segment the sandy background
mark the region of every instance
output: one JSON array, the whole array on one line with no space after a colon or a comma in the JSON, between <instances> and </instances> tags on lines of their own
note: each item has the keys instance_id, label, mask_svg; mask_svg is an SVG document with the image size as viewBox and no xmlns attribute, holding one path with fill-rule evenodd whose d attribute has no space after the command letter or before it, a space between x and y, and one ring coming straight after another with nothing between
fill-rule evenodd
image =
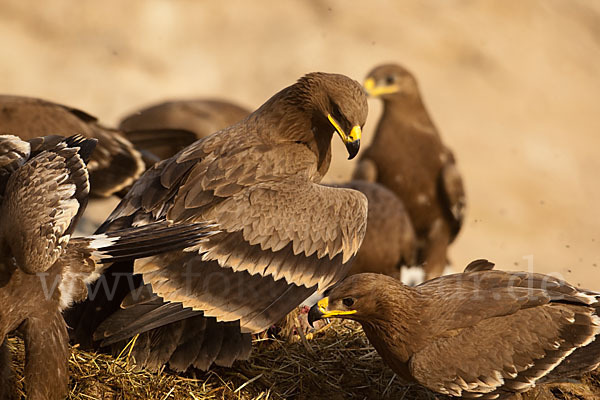
<instances>
[{"instance_id":1,"label":"sandy background","mask_svg":"<svg viewBox=\"0 0 600 400\"><path fill-rule=\"evenodd\" d=\"M226 1L158 0L50 1L0 0L0 92L41 97L82 108L110 125L139 105L166 98L198 96L223 97L253 108L306 72L318 70L343 73L359 80L376 64L389 61L401 62L418 76L426 103L446 142L453 148L466 182L468 197L468 220L450 253L458 269L474 258L486 257L506 269L526 269L531 256L535 270L558 273L573 283L600 290L600 185L600 2L589 0L406 1L306 1ZM345 180L351 171L337 140L330 180ZM365 138L372 132L380 111L380 104L372 102ZM103 218L106 211L92 208L95 218Z\"/></svg>"}]
</instances>

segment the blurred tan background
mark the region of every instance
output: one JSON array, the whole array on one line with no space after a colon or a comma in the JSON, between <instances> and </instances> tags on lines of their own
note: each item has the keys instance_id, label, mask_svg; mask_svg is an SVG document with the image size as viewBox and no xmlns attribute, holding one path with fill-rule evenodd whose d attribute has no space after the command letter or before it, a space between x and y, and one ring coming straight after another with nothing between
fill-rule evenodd
<instances>
[{"instance_id":1,"label":"blurred tan background","mask_svg":"<svg viewBox=\"0 0 600 400\"><path fill-rule=\"evenodd\" d=\"M486 257L505 269L527 269L530 256L536 271L559 273L570 282L600 291L600 2L591 0L401 1L368 0L305 1L113 0L50 1L0 0L0 92L41 97L81 108L111 125L138 106L164 98L191 97L222 97L252 108L308 71L340 72L359 80L377 63L392 61L402 63L417 75L429 109L446 143L454 150L466 182L468 195L468 219L450 254L456 270L475 258ZM336 152L329 180L347 179L352 169L338 140L334 140ZM377 102L370 102L370 115L365 138L373 131L381 108ZM96 208L90 210L100 220L107 211Z\"/></svg>"}]
</instances>

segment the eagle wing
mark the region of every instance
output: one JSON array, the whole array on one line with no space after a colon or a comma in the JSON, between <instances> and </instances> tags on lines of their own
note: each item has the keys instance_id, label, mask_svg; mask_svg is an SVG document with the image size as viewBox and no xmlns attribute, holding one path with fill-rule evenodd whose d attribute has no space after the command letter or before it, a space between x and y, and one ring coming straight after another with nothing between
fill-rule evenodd
<instances>
[{"instance_id":1,"label":"eagle wing","mask_svg":"<svg viewBox=\"0 0 600 400\"><path fill-rule=\"evenodd\" d=\"M73 136L58 143L55 147L41 152L33 157L11 174L7 182L1 207L2 229L3 240L10 246L12 254L20 268L29 273L45 271L55 263L66 247L77 222L85 208L89 191L88 175L85 163L94 148L96 141L77 136Z\"/></svg>"},{"instance_id":2,"label":"eagle wing","mask_svg":"<svg viewBox=\"0 0 600 400\"><path fill-rule=\"evenodd\" d=\"M163 218L175 223L203 221L217 225L220 231L199 245L182 252L172 252L136 262L135 270L164 302L180 304L187 312L180 312L181 320L197 314L215 318L219 322L238 322L242 332L260 332L280 319L318 288L326 288L346 274L350 260L358 250L366 230L367 200L363 194L355 190L321 186L300 173L308 168L300 161L306 155L306 165L314 164L313 155L303 145L292 145L284 151L275 152L271 146L257 147L247 152L217 146L215 136L204 139L173 158L157 164L136 183L102 228L107 229L128 224L141 224ZM134 304L120 311L112 324L110 317L103 322L94 335L108 344L134 331L143 332L148 325L154 328L174 321L172 312L166 308L141 324L134 317L123 327L124 312L138 313ZM272 172L291 160L297 160L299 173L282 179Z\"/></svg>"},{"instance_id":3,"label":"eagle wing","mask_svg":"<svg viewBox=\"0 0 600 400\"><path fill-rule=\"evenodd\" d=\"M597 314L600 298L597 293L582 291L561 280L547 275L523 272L509 272L488 270L489 264L482 269L467 273L438 278L420 286L422 294L430 297L431 305L424 320L431 321L438 328L424 327L438 337L432 343L415 353L409 363L412 375L422 384L437 392L466 397L495 398L503 392L518 392L527 390L539 380L552 373L559 364L579 349L588 345L600 332L600 318Z\"/></svg>"},{"instance_id":4,"label":"eagle wing","mask_svg":"<svg viewBox=\"0 0 600 400\"><path fill-rule=\"evenodd\" d=\"M132 183L144 170L144 164L140 154L118 131L106 128L99 124L96 118L80 110L40 99L25 97L0 95L0 104L4 112L0 115L0 123L4 132L15 135L25 140L53 134L69 135L80 134L85 137L98 139L98 143L88 165L92 190L95 195L107 196L118 191Z\"/></svg>"}]
</instances>

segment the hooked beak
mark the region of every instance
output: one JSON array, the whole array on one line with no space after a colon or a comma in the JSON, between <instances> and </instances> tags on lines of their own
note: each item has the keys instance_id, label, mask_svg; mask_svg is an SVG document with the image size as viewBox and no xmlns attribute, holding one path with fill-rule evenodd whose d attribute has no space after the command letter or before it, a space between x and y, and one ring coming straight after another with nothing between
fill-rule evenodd
<instances>
[{"instance_id":1,"label":"hooked beak","mask_svg":"<svg viewBox=\"0 0 600 400\"><path fill-rule=\"evenodd\" d=\"M308 321L312 328L314 322L321 319L340 316L353 314L356 313L356 310L347 310L349 311L341 310L328 310L329 300L328 296L320 300L314 305L310 308L308 315Z\"/></svg>"},{"instance_id":2,"label":"hooked beak","mask_svg":"<svg viewBox=\"0 0 600 400\"><path fill-rule=\"evenodd\" d=\"M346 134L339 124L331 114L328 114L328 119L334 127L345 145L349 155L349 160L354 158L358 152L360 147L360 141L362 133L361 127L357 125L353 127L349 134Z\"/></svg>"}]
</instances>

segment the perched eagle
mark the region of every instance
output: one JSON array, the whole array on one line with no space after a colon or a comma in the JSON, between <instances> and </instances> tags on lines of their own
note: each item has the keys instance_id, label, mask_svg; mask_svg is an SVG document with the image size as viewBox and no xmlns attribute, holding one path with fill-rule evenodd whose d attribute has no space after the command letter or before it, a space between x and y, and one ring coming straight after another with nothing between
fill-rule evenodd
<instances>
[{"instance_id":1,"label":"perched eagle","mask_svg":"<svg viewBox=\"0 0 600 400\"><path fill-rule=\"evenodd\" d=\"M362 155L357 165L353 178L377 182L387 187L401 199L407 211L416 234L419 256L416 262L423 265L427 280L441 275L447 263L447 248L457 235L461 227L464 216L465 196L462 179L456 166L453 154L444 144L423 103L416 80L411 73L397 65L392 64L374 67L363 84L369 96L383 99L383 112L371 144Z\"/></svg>"},{"instance_id":2,"label":"perched eagle","mask_svg":"<svg viewBox=\"0 0 600 400\"><path fill-rule=\"evenodd\" d=\"M67 393L68 376L67 363L69 355L67 328L61 312L75 301L83 301L88 295L86 284L102 276L103 264L154 255L164 251L196 245L215 228L206 224L179 225L172 227L163 222L88 237L70 238L74 228L86 205L90 187L85 163L93 151L96 141L78 136L67 138L51 136L24 141L15 136L1 135L0 143L0 399L10 398L13 387L9 353L6 341L7 334L17 329L22 333L26 347L25 389L29 399L63 399Z\"/></svg>"},{"instance_id":3,"label":"perched eagle","mask_svg":"<svg viewBox=\"0 0 600 400\"><path fill-rule=\"evenodd\" d=\"M463 273L444 276L413 287L406 286L397 280L379 274L361 274L350 276L332 288L309 312L309 322L324 318L345 318L359 321L367 337L387 365L405 381L418 383L437 393L465 398L494 399L509 399L516 393L525 392L537 384L557 381L595 369L600 365L600 293L578 289L559 279L538 273L497 271L487 260L478 260L471 263Z\"/></svg>"},{"instance_id":4,"label":"perched eagle","mask_svg":"<svg viewBox=\"0 0 600 400\"><path fill-rule=\"evenodd\" d=\"M121 286L113 299L96 298L75 308L68 319L75 328L75 340L83 345L106 346L113 344L122 347L131 336L139 334L132 352L138 365L156 370L167 363L174 370L186 370L189 366L205 369L214 364L229 366L237 359L246 359L250 352L250 334L263 331L282 318L318 289L323 290L344 277L362 241L366 229L367 201L364 195L352 189L330 187L319 184L331 164L331 138L337 133L345 144L351 159L358 153L362 127L367 117L366 95L360 84L342 74L310 73L276 94L254 112L238 123L197 141L174 156L156 164L141 177L99 230L104 232L166 220L175 223L202 221L218 225L221 232L210 237L193 252L175 251L133 264L117 263L104 273L109 282L115 274L134 274L139 287L145 287L145 296L133 300L130 288Z\"/></svg>"}]
</instances>

